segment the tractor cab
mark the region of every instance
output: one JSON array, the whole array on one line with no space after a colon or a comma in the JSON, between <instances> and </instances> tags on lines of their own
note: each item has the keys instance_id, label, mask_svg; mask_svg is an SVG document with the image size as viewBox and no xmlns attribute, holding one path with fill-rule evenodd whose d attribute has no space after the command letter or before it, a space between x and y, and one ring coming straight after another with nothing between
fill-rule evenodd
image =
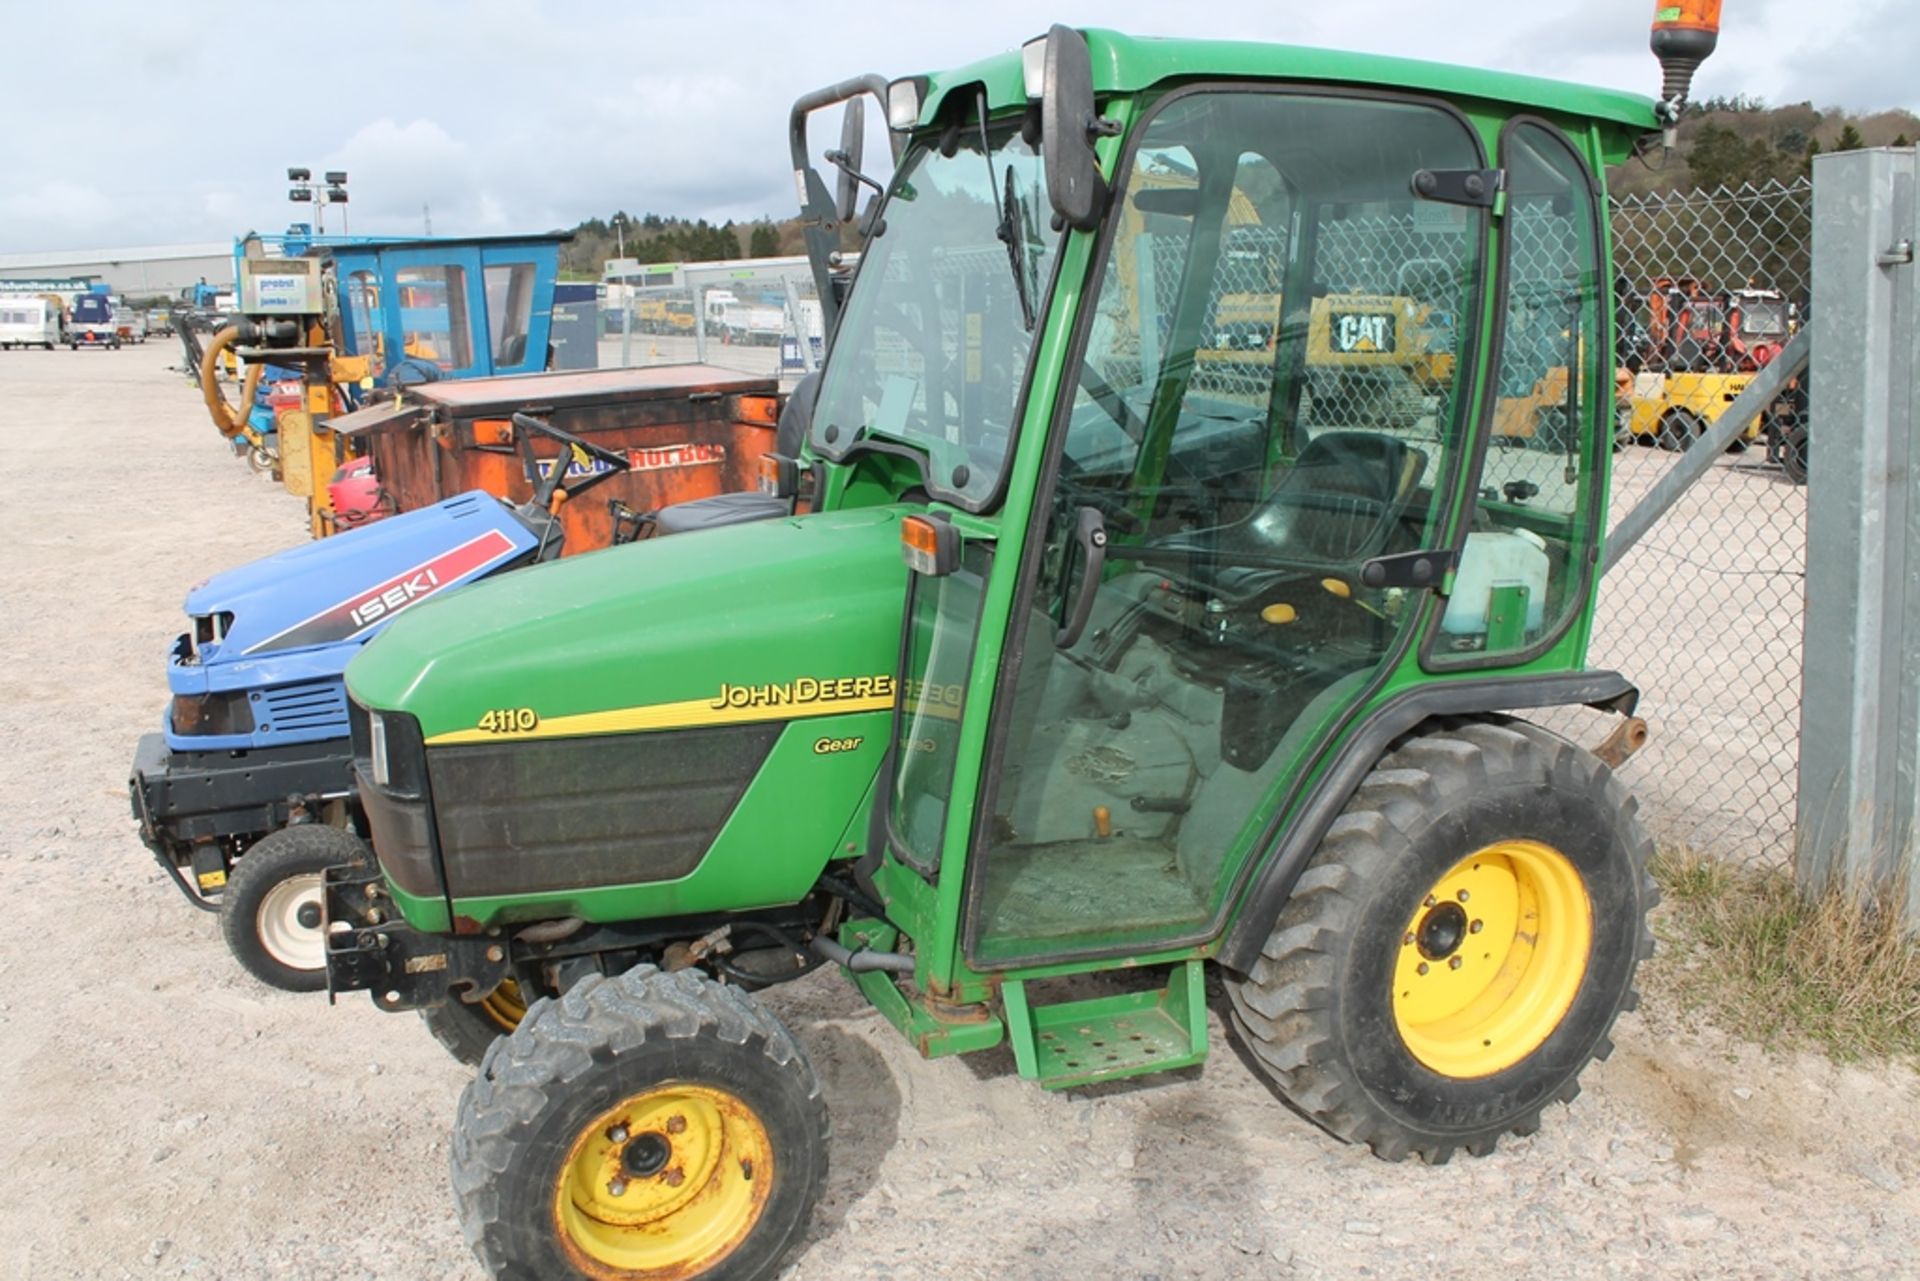
<instances>
[{"instance_id":1,"label":"tractor cab","mask_svg":"<svg viewBox=\"0 0 1920 1281\"><path fill-rule=\"evenodd\" d=\"M1631 994L1651 897L1645 832L1601 759L1518 715L1570 703L1630 715L1637 694L1619 674L1586 670L1613 434L1612 274L1602 176L1680 107L1630 95L1489 72L1307 49L1128 37L1056 27L1021 50L936 75L848 80L797 102L789 131L833 341L793 453L769 458L762 484L810 514L616 549L447 596L401 618L349 666L357 774L380 866L328 871L328 983L492 1043L461 1109L453 1170L466 1232L486 1267L532 1275L770 1274L818 1191L825 1116L805 1054L748 991L831 962L926 1056L1010 1045L1021 1076L1060 1089L1196 1063L1208 1053L1204 968L1220 968L1239 1035L1277 1088L1317 1123L1390 1159L1485 1152L1570 1090ZM896 146L890 181L861 173L859 110L847 107L836 195L802 153L810 113L878 98ZM1550 384L1559 428L1493 451L1500 400ZM1660 18L1685 58L1711 48L1715 4L1683 3ZM844 302L828 278L848 225L867 232ZM855 197L869 182L883 194L855 220Z\"/></svg>"},{"instance_id":2,"label":"tractor cab","mask_svg":"<svg viewBox=\"0 0 1920 1281\"><path fill-rule=\"evenodd\" d=\"M369 375L378 382L402 385L451 378L473 378L544 371L548 365L552 305L560 246L568 236L554 235L343 244L329 248L339 294L343 354L367 358Z\"/></svg>"},{"instance_id":3,"label":"tractor cab","mask_svg":"<svg viewBox=\"0 0 1920 1281\"><path fill-rule=\"evenodd\" d=\"M1794 308L1781 291L1773 289L1745 288L1729 291L1728 300L1732 315L1730 325L1732 340L1743 368L1759 368L1770 362L1780 351L1796 329Z\"/></svg>"},{"instance_id":4,"label":"tractor cab","mask_svg":"<svg viewBox=\"0 0 1920 1281\"><path fill-rule=\"evenodd\" d=\"M1603 209L1596 174L1644 122L1643 105L1488 76L1481 91L1511 101L1496 118L1411 65L1357 59L1339 68L1300 53L1294 76L1257 77L1236 46L1206 51L1235 69L1194 83L1155 83L1151 45L1097 38L1085 137L1026 123L1049 108L1040 84L1013 85L1011 61L893 90L920 94L918 129L847 307L812 418L810 442L846 495L910 458L932 507L902 524L910 565L895 728L867 867L882 900L916 921L921 977L933 989L982 990L983 976L1225 946L1237 911L1275 882L1274 842L1353 730L1406 686L1529 667L1579 669L1604 499L1605 453L1592 427L1611 402ZM1487 388L1531 387L1555 370L1572 429L1519 454L1484 454ZM1404 353L1409 315L1452 317L1451 358L1395 380L1396 406L1334 377ZM1057 1085L1167 1064L1162 1045L1149 1060L1123 1051L1074 1064L1023 1055L1023 1069ZM1256 291L1276 313L1268 340L1221 343ZM1034 1049L1032 1025L1007 1030Z\"/></svg>"}]
</instances>

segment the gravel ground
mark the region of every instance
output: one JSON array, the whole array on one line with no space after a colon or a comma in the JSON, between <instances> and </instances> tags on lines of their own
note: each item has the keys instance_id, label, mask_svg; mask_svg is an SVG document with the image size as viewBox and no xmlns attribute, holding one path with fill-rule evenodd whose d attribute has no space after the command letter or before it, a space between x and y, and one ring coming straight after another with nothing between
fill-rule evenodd
<instances>
[{"instance_id":1,"label":"gravel ground","mask_svg":"<svg viewBox=\"0 0 1920 1281\"><path fill-rule=\"evenodd\" d=\"M464 1076L411 1017L261 989L228 960L212 918L186 908L135 838L123 784L136 734L153 725L164 700L163 654L192 581L303 537L299 503L224 453L188 385L165 370L171 346L0 356L0 420L17 478L0 518L8 546L0 731L15 743L0 800L0 858L11 888L0 952L0 1277L414 1278L475 1276L446 1191L447 1129ZM1615 1057L1588 1073L1586 1094L1492 1157L1437 1169L1386 1165L1322 1135L1267 1092L1217 1023L1206 1068L1106 1089L1049 1095L1015 1079L1009 1054L924 1063L834 975L819 974L770 996L821 1070L836 1121L830 1187L792 1278L1572 1277L1622 1274L1888 1277L1920 1273L1920 1081L1905 1067L1840 1068L1814 1056L1771 1056L1659 1005L1622 1021Z\"/></svg>"}]
</instances>

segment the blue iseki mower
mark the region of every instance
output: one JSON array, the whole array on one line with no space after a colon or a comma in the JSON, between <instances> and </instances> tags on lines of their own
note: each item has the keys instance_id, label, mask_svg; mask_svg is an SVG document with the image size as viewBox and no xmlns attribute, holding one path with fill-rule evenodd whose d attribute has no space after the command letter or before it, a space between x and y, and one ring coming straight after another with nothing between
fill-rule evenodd
<instances>
[{"instance_id":1,"label":"blue iseki mower","mask_svg":"<svg viewBox=\"0 0 1920 1281\"><path fill-rule=\"evenodd\" d=\"M629 460L524 414L514 414L515 443L534 493L517 507L478 489L216 575L190 592L185 605L191 628L177 639L167 660L171 702L161 731L140 738L129 784L143 841L194 907L221 913L224 937L243 966L272 987L314 991L325 986L322 869L366 858L365 821L353 789L344 670L355 653L391 620L421 602L472 581L558 557L564 537L557 507L629 467ZM564 447L551 465L536 461L528 433L549 435Z\"/></svg>"}]
</instances>

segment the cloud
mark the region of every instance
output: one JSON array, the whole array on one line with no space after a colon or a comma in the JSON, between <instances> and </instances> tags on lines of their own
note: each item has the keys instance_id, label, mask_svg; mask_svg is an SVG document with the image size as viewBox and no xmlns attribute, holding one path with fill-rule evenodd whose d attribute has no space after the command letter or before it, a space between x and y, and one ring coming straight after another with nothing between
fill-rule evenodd
<instances>
[{"instance_id":1,"label":"cloud","mask_svg":"<svg viewBox=\"0 0 1920 1281\"><path fill-rule=\"evenodd\" d=\"M22 248L72 242L76 236L91 236L121 229L125 209L97 187L56 178L41 181L33 187L0 197L0 227L10 240L15 237L24 242Z\"/></svg>"},{"instance_id":2,"label":"cloud","mask_svg":"<svg viewBox=\"0 0 1920 1281\"><path fill-rule=\"evenodd\" d=\"M76 97L69 82L75 62L47 56L12 60L8 93L14 101L53 104L0 136L0 251L219 240L250 229L273 230L312 212L286 203L285 166L348 169L353 231L415 233L426 205L440 234L547 230L623 208L721 220L788 214L794 206L785 142L786 109L799 93L852 74L923 72L1014 48L1053 20L1154 34L1314 44L1493 67L1651 92L1658 74L1646 47L1646 12L1608 0L1565 0L1557 7L1464 9L1423 0L1374 0L1367 5L1170 7L1162 0L1057 0L1039 17L1028 0L972 0L965 6L901 3L883 12L845 0L820 0L800 11L780 0L736 0L727 6L583 5L566 0L420 0L404 5L338 0L327 10L331 30L366 36L323 47L296 35L263 44L259 25L236 21L214 0L98 0L88 5L15 6L6 19L10 49L86 49L84 64L107 91ZM1920 105L1903 0L1824 0L1811 21L1804 0L1741 0L1695 92L1878 107ZM284 64L263 59L263 49L295 52Z\"/></svg>"}]
</instances>

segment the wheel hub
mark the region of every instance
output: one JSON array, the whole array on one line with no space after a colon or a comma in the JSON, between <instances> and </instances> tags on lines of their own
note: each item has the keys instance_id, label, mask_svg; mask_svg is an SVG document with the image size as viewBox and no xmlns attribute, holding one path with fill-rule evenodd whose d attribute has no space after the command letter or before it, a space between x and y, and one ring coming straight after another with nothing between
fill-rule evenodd
<instances>
[{"instance_id":1,"label":"wheel hub","mask_svg":"<svg viewBox=\"0 0 1920 1281\"><path fill-rule=\"evenodd\" d=\"M1456 902L1440 902L1426 912L1415 932L1417 946L1421 955L1429 961L1448 959L1457 951L1466 937L1470 922L1467 912Z\"/></svg>"},{"instance_id":2,"label":"wheel hub","mask_svg":"<svg viewBox=\"0 0 1920 1281\"><path fill-rule=\"evenodd\" d=\"M319 872L290 875L274 885L262 896L254 921L256 933L263 948L274 961L293 970L318 970L325 966L325 938L321 928L324 913L322 905L323 879Z\"/></svg>"},{"instance_id":3,"label":"wheel hub","mask_svg":"<svg viewBox=\"0 0 1920 1281\"><path fill-rule=\"evenodd\" d=\"M736 1095L709 1087L674 1082L630 1096L579 1131L555 1183L554 1216L567 1255L588 1275L697 1275L733 1251L757 1222L772 1187L773 1155L770 1137L758 1115Z\"/></svg>"},{"instance_id":4,"label":"wheel hub","mask_svg":"<svg viewBox=\"0 0 1920 1281\"><path fill-rule=\"evenodd\" d=\"M655 1132L651 1132L636 1137L625 1144L621 1152L621 1168L628 1177L634 1179L651 1178L666 1168L672 1156L672 1145L665 1135Z\"/></svg>"},{"instance_id":5,"label":"wheel hub","mask_svg":"<svg viewBox=\"0 0 1920 1281\"><path fill-rule=\"evenodd\" d=\"M1435 882L1414 910L1398 942L1390 998L1396 1029L1411 1056L1437 1075L1472 1080L1509 1069L1541 1047L1567 1014L1585 978L1592 936L1592 907L1580 871L1559 851L1538 841L1512 840L1489 845L1457 863Z\"/></svg>"}]
</instances>

